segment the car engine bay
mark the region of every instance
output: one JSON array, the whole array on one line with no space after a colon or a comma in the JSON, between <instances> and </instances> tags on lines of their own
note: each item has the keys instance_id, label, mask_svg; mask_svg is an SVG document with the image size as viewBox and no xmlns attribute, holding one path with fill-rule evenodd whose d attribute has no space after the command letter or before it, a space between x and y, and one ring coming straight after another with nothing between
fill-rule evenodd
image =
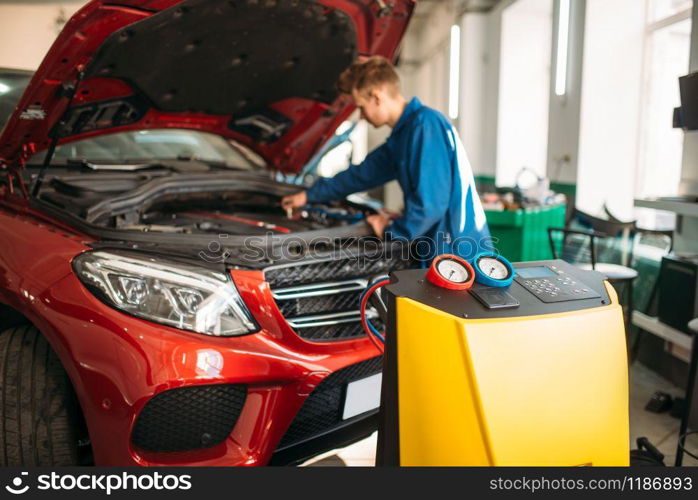
<instances>
[{"instance_id":1,"label":"car engine bay","mask_svg":"<svg viewBox=\"0 0 698 500\"><path fill-rule=\"evenodd\" d=\"M154 168L135 172L77 172L73 169L55 169L42 188L39 199L96 227L130 231L178 234L204 234L257 235L297 233L343 226L361 221L370 209L347 201L308 205L294 212L290 219L281 205L281 197L300 191L303 187L271 181L268 173L227 170L187 173L173 172L169 168Z\"/></svg>"}]
</instances>

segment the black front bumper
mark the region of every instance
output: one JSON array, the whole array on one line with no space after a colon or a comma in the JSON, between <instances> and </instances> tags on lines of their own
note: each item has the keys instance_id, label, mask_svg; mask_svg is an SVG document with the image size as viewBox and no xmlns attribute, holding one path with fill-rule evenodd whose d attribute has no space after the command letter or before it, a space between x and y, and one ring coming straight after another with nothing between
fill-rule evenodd
<instances>
[{"instance_id":1,"label":"black front bumper","mask_svg":"<svg viewBox=\"0 0 698 500\"><path fill-rule=\"evenodd\" d=\"M285 465L299 463L320 453L336 448L346 446L368 436L377 429L378 410L367 412L347 420L342 420L347 384L382 372L383 356L378 356L359 363L345 367L331 374L320 383L308 397L284 435L271 460L270 465Z\"/></svg>"},{"instance_id":2,"label":"black front bumper","mask_svg":"<svg viewBox=\"0 0 698 500\"><path fill-rule=\"evenodd\" d=\"M270 460L269 465L276 466L297 465L315 456L333 449L345 447L368 437L377 430L378 420L378 409L347 421L342 425L335 427L325 433L317 435L305 441L299 442L286 447L277 449Z\"/></svg>"}]
</instances>

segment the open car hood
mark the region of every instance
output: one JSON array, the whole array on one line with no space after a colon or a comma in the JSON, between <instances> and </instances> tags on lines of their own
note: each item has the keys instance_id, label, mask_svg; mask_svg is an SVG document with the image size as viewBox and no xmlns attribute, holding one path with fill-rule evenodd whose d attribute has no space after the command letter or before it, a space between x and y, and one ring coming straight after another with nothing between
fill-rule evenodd
<instances>
[{"instance_id":1,"label":"open car hood","mask_svg":"<svg viewBox=\"0 0 698 500\"><path fill-rule=\"evenodd\" d=\"M239 141L263 157L271 169L297 173L353 110L350 97L337 94L335 83L339 75L356 57L379 54L393 60L414 7L414 0L117 0L92 0L71 18L47 54L0 135L0 163L14 168L38 151L48 148L52 138L58 138L58 144L119 131L158 128L186 128L210 132Z\"/></svg>"}]
</instances>

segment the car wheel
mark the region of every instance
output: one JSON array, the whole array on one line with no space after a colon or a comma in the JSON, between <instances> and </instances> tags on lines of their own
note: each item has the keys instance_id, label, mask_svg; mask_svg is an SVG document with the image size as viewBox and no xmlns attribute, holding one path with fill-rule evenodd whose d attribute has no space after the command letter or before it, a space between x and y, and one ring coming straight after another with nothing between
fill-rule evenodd
<instances>
[{"instance_id":1,"label":"car wheel","mask_svg":"<svg viewBox=\"0 0 698 500\"><path fill-rule=\"evenodd\" d=\"M30 324L0 331L0 466L65 466L78 464L77 427L78 418L77 403L70 381L57 356L41 333Z\"/></svg>"}]
</instances>

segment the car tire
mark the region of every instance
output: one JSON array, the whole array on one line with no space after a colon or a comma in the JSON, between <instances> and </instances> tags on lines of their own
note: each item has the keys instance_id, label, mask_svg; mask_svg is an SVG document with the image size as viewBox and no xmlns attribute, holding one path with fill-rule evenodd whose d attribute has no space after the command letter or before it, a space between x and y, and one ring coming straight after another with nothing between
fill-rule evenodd
<instances>
[{"instance_id":1,"label":"car tire","mask_svg":"<svg viewBox=\"0 0 698 500\"><path fill-rule=\"evenodd\" d=\"M78 450L77 429L78 415L76 399L70 381L57 356L41 333L30 324L0 331L0 466L61 466L78 465Z\"/></svg>"}]
</instances>

